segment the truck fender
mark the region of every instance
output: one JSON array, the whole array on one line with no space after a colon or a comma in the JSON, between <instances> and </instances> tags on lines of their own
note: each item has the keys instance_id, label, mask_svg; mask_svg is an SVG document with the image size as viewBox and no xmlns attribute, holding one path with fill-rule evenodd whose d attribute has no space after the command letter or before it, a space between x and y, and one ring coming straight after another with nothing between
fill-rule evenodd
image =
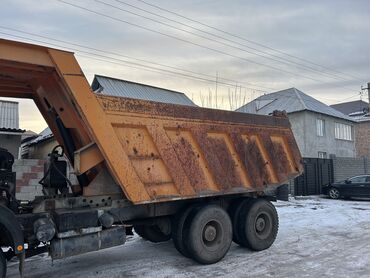
<instances>
[{"instance_id":1,"label":"truck fender","mask_svg":"<svg viewBox=\"0 0 370 278\"><path fill-rule=\"evenodd\" d=\"M2 205L0 205L0 226L1 226L7 230L9 237L10 235L11 246L13 249L15 254L21 254L24 250L24 238L21 226L17 219L15 215L11 210L6 207Z\"/></svg>"}]
</instances>

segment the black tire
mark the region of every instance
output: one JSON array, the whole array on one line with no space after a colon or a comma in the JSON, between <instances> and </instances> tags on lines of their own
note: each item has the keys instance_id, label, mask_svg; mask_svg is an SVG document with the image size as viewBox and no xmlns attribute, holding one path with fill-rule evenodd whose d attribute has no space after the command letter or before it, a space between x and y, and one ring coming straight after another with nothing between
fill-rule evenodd
<instances>
[{"instance_id":1,"label":"black tire","mask_svg":"<svg viewBox=\"0 0 370 278\"><path fill-rule=\"evenodd\" d=\"M264 250L270 247L275 240L278 232L279 222L277 211L272 203L264 199L252 199L248 202L246 202L240 212L239 219L238 217L239 227L240 245L252 249L250 250L259 251Z\"/></svg>"},{"instance_id":2,"label":"black tire","mask_svg":"<svg viewBox=\"0 0 370 278\"><path fill-rule=\"evenodd\" d=\"M144 227L146 226L140 225L135 225L134 228L134 230L136 233L137 234L144 239L146 239L145 236L145 229Z\"/></svg>"},{"instance_id":3,"label":"black tire","mask_svg":"<svg viewBox=\"0 0 370 278\"><path fill-rule=\"evenodd\" d=\"M191 258L191 254L188 250L186 242L184 242L184 227L188 225L188 221L190 215L190 219L193 211L198 208L198 205L191 205L183 211L181 211L175 215L172 221L172 239L175 247L179 253L188 258Z\"/></svg>"},{"instance_id":4,"label":"black tire","mask_svg":"<svg viewBox=\"0 0 370 278\"><path fill-rule=\"evenodd\" d=\"M183 234L184 236L184 241L187 245L188 250L194 260L202 264L211 264L220 261L227 253L230 247L232 240L232 224L228 213L220 207L215 205L206 205L198 210L191 216L190 225L186 226Z\"/></svg>"},{"instance_id":5,"label":"black tire","mask_svg":"<svg viewBox=\"0 0 370 278\"><path fill-rule=\"evenodd\" d=\"M337 188L333 187L331 188L330 188L328 192L328 196L332 199L339 199L340 197L340 192Z\"/></svg>"},{"instance_id":6,"label":"black tire","mask_svg":"<svg viewBox=\"0 0 370 278\"><path fill-rule=\"evenodd\" d=\"M163 242L167 241L171 239L171 233L167 234L161 231L161 229L156 225L150 225L152 226L144 225L135 225L134 228L136 233L144 239L155 243Z\"/></svg>"},{"instance_id":7,"label":"black tire","mask_svg":"<svg viewBox=\"0 0 370 278\"><path fill-rule=\"evenodd\" d=\"M233 240L236 244L240 244L239 228L238 227L239 223L238 222L239 215L241 210L250 199L237 199L231 204L228 211L231 219L232 220L233 234Z\"/></svg>"},{"instance_id":8,"label":"black tire","mask_svg":"<svg viewBox=\"0 0 370 278\"><path fill-rule=\"evenodd\" d=\"M6 276L7 267L7 263L6 258L3 252L0 247L0 278L5 278Z\"/></svg>"}]
</instances>

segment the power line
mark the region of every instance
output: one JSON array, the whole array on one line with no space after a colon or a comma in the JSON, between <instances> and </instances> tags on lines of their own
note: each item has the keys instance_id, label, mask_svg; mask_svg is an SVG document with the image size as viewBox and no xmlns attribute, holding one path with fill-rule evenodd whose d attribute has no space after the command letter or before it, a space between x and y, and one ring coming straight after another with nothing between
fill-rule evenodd
<instances>
[{"instance_id":1,"label":"power line","mask_svg":"<svg viewBox=\"0 0 370 278\"><path fill-rule=\"evenodd\" d=\"M299 57L266 45L246 38L210 25L207 24L175 12L170 10L148 2L143 0L135 0L144 4L153 7L157 9L177 16L187 20L198 24L203 26L217 31L230 36L241 40L270 50L281 54L290 57L322 68L330 71L345 75L347 75L357 80L362 82L364 78L361 78L348 74L342 72L322 65L304 58Z\"/></svg>"},{"instance_id":2,"label":"power line","mask_svg":"<svg viewBox=\"0 0 370 278\"><path fill-rule=\"evenodd\" d=\"M114 58L87 52L72 48L34 39L7 33L0 31L0 34L6 35L12 37L40 44L47 46L57 47L60 49L65 49L69 51L77 51L76 56L86 58L92 60L100 61L120 66L123 66L146 71L157 73L163 75L180 77L183 79L187 79L210 83L216 82L213 80L182 74L175 72L167 71L162 69L152 68L148 69L148 66L129 62ZM223 82L218 81L218 84L222 85L229 88L231 87L234 88L236 87L250 90L253 93L259 92L260 94L267 91L264 91L257 89L245 87L237 84L231 84ZM243 95L245 100L247 97L247 93L245 90ZM96 55L101 57L95 57L90 55ZM81 55L79 52L86 53ZM221 97L222 101L225 97ZM198 96L202 98L202 95ZM114 60L112 61L108 59Z\"/></svg>"},{"instance_id":3,"label":"power line","mask_svg":"<svg viewBox=\"0 0 370 278\"><path fill-rule=\"evenodd\" d=\"M75 51L80 52L85 54L76 53L78 56L99 61L105 62L121 66L125 65L134 68L166 75L176 76L180 76L183 78L205 82L213 83L216 81L203 78L195 77L195 76L180 74L182 73L168 71L151 67L147 68L148 66L107 56L101 55L95 53L91 53L68 47L63 46L56 44L38 40L22 36L20 36L3 32L0 32L0 34L6 35L12 37L23 39L29 41L60 48L68 49L70 51ZM241 86L236 84L231 84L218 81L218 84L224 85L228 87L237 88L241 88ZM284 98L289 99L294 98L278 92L276 92L271 94L274 96L279 95ZM242 87L244 88L255 92L263 93L264 91L259 90L246 87ZM357 96L360 94L355 95L339 101L340 102ZM309 102L315 102L312 100L305 100ZM244 93L244 97L246 100L246 96ZM245 105L244 103L241 107Z\"/></svg>"},{"instance_id":4,"label":"power line","mask_svg":"<svg viewBox=\"0 0 370 278\"><path fill-rule=\"evenodd\" d=\"M239 45L245 48L251 49L258 52L249 51L239 47L232 45L191 32L148 17L121 8L105 2L100 0L93 0L102 4L119 10L135 16L144 18L162 25L205 39L248 53L254 55L267 59L269 59L289 66L294 65L302 69L318 74L318 73L327 75L329 77L338 80L352 81L352 79L344 78L335 74L329 73L325 71L314 68L310 66L287 59L258 49L238 42L234 40L231 40L213 33L203 30L182 22L155 13L136 6L125 2L120 0L113 0L119 3L144 12L167 20L184 26L195 30L200 32L234 44Z\"/></svg>"},{"instance_id":5,"label":"power line","mask_svg":"<svg viewBox=\"0 0 370 278\"><path fill-rule=\"evenodd\" d=\"M210 83L215 83L215 80L203 78L196 76L189 75L171 71L157 68L142 64L120 59L81 50L75 48L67 47L61 45L43 41L31 38L3 32L0 31L0 34L6 35L12 37L18 38L46 45L50 45L54 47L62 48L66 49L70 51L74 51L83 53L84 54L77 53L77 55L86 58L109 63L122 66L126 66L137 69L153 72L164 75L177 76L181 76L182 78ZM65 44L69 44L78 46L81 48L85 48L96 49L66 41L61 40L22 31L12 28L5 28L1 25L0 28L13 30L22 33L30 34L30 35L60 42ZM247 89L253 92L267 93L267 91L257 89L243 86L237 84L233 84L222 82L218 80L218 84L231 88L240 87ZM284 98L291 99L292 97L280 94L279 92L276 92L272 95L279 95ZM340 102L358 96L359 94L355 95L338 101ZM318 97L318 98L325 99L331 101L335 101L332 99ZM311 100L307 100L305 101L311 102Z\"/></svg>"},{"instance_id":6,"label":"power line","mask_svg":"<svg viewBox=\"0 0 370 278\"><path fill-rule=\"evenodd\" d=\"M352 96L339 100L338 103L348 100L353 98L358 97L361 95L361 92L358 93Z\"/></svg>"},{"instance_id":7,"label":"power line","mask_svg":"<svg viewBox=\"0 0 370 278\"><path fill-rule=\"evenodd\" d=\"M80 52L85 54L83 55L77 52L77 55L86 58L106 62L117 65L124 65L132 68L158 73L164 75L176 76L180 76L187 79L200 81L210 83L215 83L216 81L212 79L201 78L197 76L194 76L166 70L128 61L94 53L84 51L77 49L56 44L48 42L37 40L30 38L22 36L11 34L3 32L0 32L2 34L9 36L47 45L55 47L68 49L70 51L75 51ZM91 49L97 51L104 52L105 51L85 46L71 42L67 41L60 40L49 37L18 30L17 29L0 26L0 28L11 30L22 33L25 33L30 35L60 42L66 44L74 45L83 48ZM259 89L242 86L237 84L233 84L217 81L221 85L234 88L235 86L244 88L249 90L253 92L267 93L268 92ZM357 96L360 94L355 95L341 100L335 100L338 103ZM317 97L317 98L326 99L324 100L335 101L332 99ZM214 77L206 74L200 74L205 76ZM279 92L275 92L274 95L279 95ZM284 95L285 98L292 98L287 96ZM118 56L120 54L113 54ZM128 55L123 57L129 57ZM192 72L196 74L198 73Z\"/></svg>"},{"instance_id":8,"label":"power line","mask_svg":"<svg viewBox=\"0 0 370 278\"><path fill-rule=\"evenodd\" d=\"M18 38L46 45L50 45L54 47L62 48L66 49L70 51L76 51L84 54L77 53L77 55L86 58L106 62L113 64L122 66L123 65L133 68L153 72L166 75L175 76L180 76L187 79L200 81L210 83L215 83L216 81L212 79L203 78L196 76L171 71L153 67L146 65L130 61L115 58L104 55L94 53L70 47L63 46L59 44L52 43L39 40L31 38L8 33L0 31L0 34L6 35L12 37ZM0 26L0 28L5 29L11 30L22 33L29 34L29 35L44 38L48 40L58 41L64 44L68 44L77 46L83 48L104 52L105 51L85 46L71 42L40 35L18 30L17 29ZM234 84L223 82L218 79L217 82L218 84L233 88L238 87L247 89L256 92L267 93L267 91L257 89ZM356 95L337 101L341 102L354 97L359 96L359 92ZM280 95L280 93L278 92L273 93L273 95ZM293 97L286 96L282 96L288 99ZM321 98L332 101L335 99ZM209 75L201 74L202 75L214 77ZM120 54L113 54L118 56ZM129 57L128 55L123 57Z\"/></svg>"},{"instance_id":9,"label":"power line","mask_svg":"<svg viewBox=\"0 0 370 278\"><path fill-rule=\"evenodd\" d=\"M174 75L180 76L184 78L212 83L215 83L215 80L203 78L201 77L185 74L163 69L161 69L129 61L98 54L85 51L69 47L67 47L52 43L39 40L17 35L6 33L0 31L0 34L22 39L46 45L50 45L54 47L62 48L67 49L70 51L82 52L81 53L94 56L95 57L91 57L86 56L86 58L89 58L106 62L120 64L126 64L125 65L129 64L131 67L148 71L154 71L159 73L163 72ZM235 84L218 81L218 85L219 84L231 87L235 87ZM246 87L243 86L243 88L254 91L267 92L258 89ZM111 60L116 61L116 62L109 61Z\"/></svg>"},{"instance_id":10,"label":"power line","mask_svg":"<svg viewBox=\"0 0 370 278\"><path fill-rule=\"evenodd\" d=\"M200 73L185 69L171 66L155 62L137 58L106 50L102 50L97 48L84 45L75 43L74 42L57 39L49 36L41 35L29 32L18 30L20 29L11 28L0 25L0 28L11 31L29 35L45 39L58 42L69 45L71 45L102 53L130 59L158 66L172 69L189 73L202 76L209 78L214 78L214 76L208 74ZM253 84L248 82L241 82L234 80L226 78L219 77L218 79L234 83L229 86L233 86L236 84L249 84L248 86L252 86L261 88L266 90L263 90L249 87L248 89L252 90L256 90L260 91L267 92L266 89L271 90L276 90L273 88L271 88ZM214 79L213 82L217 82Z\"/></svg>"},{"instance_id":11,"label":"power line","mask_svg":"<svg viewBox=\"0 0 370 278\"><path fill-rule=\"evenodd\" d=\"M310 77L306 76L296 73L288 71L272 66L257 62L251 60L246 58L235 55L216 49L203 45L184 39L171 35L137 24L118 18L99 12L92 10L88 8L84 7L62 0L55 0L57 1L76 8L101 16L111 19L115 21L121 22L138 28L152 32L180 41L197 46L201 48L213 51L217 53L225 55L234 58L242 60L275 70L277 71L286 73L295 76L300 76L306 79L309 79L320 83L323 81ZM352 91L353 89L345 87L340 85L335 86L338 87L344 88Z\"/></svg>"}]
</instances>

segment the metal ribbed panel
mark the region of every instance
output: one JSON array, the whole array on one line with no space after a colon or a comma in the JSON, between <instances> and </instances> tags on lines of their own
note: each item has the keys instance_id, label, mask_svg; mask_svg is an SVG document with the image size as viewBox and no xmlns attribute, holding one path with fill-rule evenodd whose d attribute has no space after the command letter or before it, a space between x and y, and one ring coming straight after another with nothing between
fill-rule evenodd
<instances>
[{"instance_id":1,"label":"metal ribbed panel","mask_svg":"<svg viewBox=\"0 0 370 278\"><path fill-rule=\"evenodd\" d=\"M107 77L101 76L96 75L93 82L92 87L93 90L106 95L138 99L147 100L165 103L179 104L181 105L196 106L186 95L180 92L173 91L151 86Z\"/></svg>"},{"instance_id":2,"label":"metal ribbed panel","mask_svg":"<svg viewBox=\"0 0 370 278\"><path fill-rule=\"evenodd\" d=\"M295 88L288 89L277 92L264 95L243 106L236 110L237 112L241 112L257 114L262 114L267 115L271 113L276 110L285 111L289 113L300 111L307 110L331 116L347 120L354 121L354 120L340 112L329 106L311 97Z\"/></svg>"},{"instance_id":3,"label":"metal ribbed panel","mask_svg":"<svg viewBox=\"0 0 370 278\"><path fill-rule=\"evenodd\" d=\"M37 137L33 139L26 143L28 144L26 145L30 145L38 143L50 138L52 138L54 136L50 128L48 127L43 130L43 131L39 133Z\"/></svg>"},{"instance_id":4,"label":"metal ribbed panel","mask_svg":"<svg viewBox=\"0 0 370 278\"><path fill-rule=\"evenodd\" d=\"M18 104L17 102L5 101L0 101L0 128L20 129L19 128L19 119L18 108Z\"/></svg>"}]
</instances>

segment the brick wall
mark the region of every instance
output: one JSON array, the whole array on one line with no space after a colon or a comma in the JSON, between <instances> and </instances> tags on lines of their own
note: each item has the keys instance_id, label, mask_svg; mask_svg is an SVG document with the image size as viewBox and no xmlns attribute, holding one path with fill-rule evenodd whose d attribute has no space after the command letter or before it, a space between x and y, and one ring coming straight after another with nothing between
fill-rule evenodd
<instances>
[{"instance_id":1,"label":"brick wall","mask_svg":"<svg viewBox=\"0 0 370 278\"><path fill-rule=\"evenodd\" d=\"M352 176L360 175L365 174L369 174L370 172L370 161L369 159L364 157L360 158L348 158L338 157L334 159L333 158L334 181L336 181L343 180Z\"/></svg>"},{"instance_id":2,"label":"brick wall","mask_svg":"<svg viewBox=\"0 0 370 278\"><path fill-rule=\"evenodd\" d=\"M370 134L370 121L366 121L364 122L360 122L356 124L355 131L356 149L356 153L357 157L361 157L365 156L366 157L370 157L370 146L369 142Z\"/></svg>"},{"instance_id":3,"label":"brick wall","mask_svg":"<svg viewBox=\"0 0 370 278\"><path fill-rule=\"evenodd\" d=\"M42 186L37 182L43 177L44 171L44 160L34 159L16 159L13 165L13 171L16 172L16 195L17 199L24 200L32 200L37 195L42 195Z\"/></svg>"},{"instance_id":4,"label":"brick wall","mask_svg":"<svg viewBox=\"0 0 370 278\"><path fill-rule=\"evenodd\" d=\"M16 198L20 200L33 200L37 196L42 196L42 185L39 184L39 180L44 176L44 164L45 160L41 159L16 159L13 165L13 171L16 172ZM68 162L67 172L67 176L73 184L77 184L78 182L72 168Z\"/></svg>"}]
</instances>

